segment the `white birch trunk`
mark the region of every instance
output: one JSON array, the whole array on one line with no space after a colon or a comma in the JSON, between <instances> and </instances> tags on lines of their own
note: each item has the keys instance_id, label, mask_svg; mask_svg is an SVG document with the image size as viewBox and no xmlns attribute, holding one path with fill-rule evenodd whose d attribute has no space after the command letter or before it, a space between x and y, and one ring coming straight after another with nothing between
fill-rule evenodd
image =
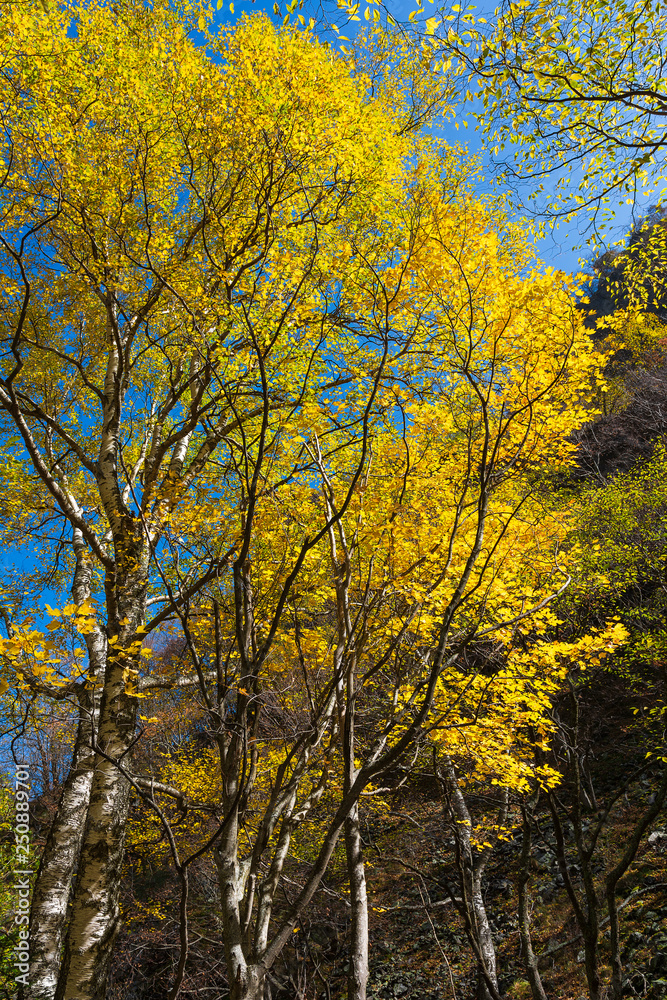
<instances>
[{"instance_id":1,"label":"white birch trunk","mask_svg":"<svg viewBox=\"0 0 667 1000\"><path fill-rule=\"evenodd\" d=\"M94 691L82 691L80 697L80 715L71 769L63 787L56 816L50 830L42 856L32 898L30 920L30 984L27 994L30 1000L53 1000L58 980L67 909L70 897L73 877L78 863L88 807L93 774L94 751L90 748L95 722Z\"/></svg>"},{"instance_id":2,"label":"white birch trunk","mask_svg":"<svg viewBox=\"0 0 667 1000\"><path fill-rule=\"evenodd\" d=\"M84 635L88 653L90 685L79 690L79 720L70 770L62 790L57 812L46 842L32 896L30 919L30 987L23 993L31 1000L54 1000L58 980L67 911L83 838L93 776L94 751L93 747L99 719L99 687L94 684L104 673L106 641L100 628ZM73 601L79 606L91 596L91 561L80 531L74 528L74 545L76 564L72 592Z\"/></svg>"},{"instance_id":3,"label":"white birch trunk","mask_svg":"<svg viewBox=\"0 0 667 1000\"><path fill-rule=\"evenodd\" d=\"M114 558L106 573L107 631L110 643L101 703L98 744L86 827L55 1000L104 1000L111 954L119 926L119 898L130 787L116 766L117 762L130 763L127 757L135 731L138 701L125 690L138 665L137 651L124 651L136 638L137 629L144 623L150 547L143 523L131 515L123 501L118 478L119 429L129 346L121 334L117 319L118 311L114 291L108 290L106 297L108 353L104 387L102 431L97 466L97 486L113 538Z\"/></svg>"},{"instance_id":4,"label":"white birch trunk","mask_svg":"<svg viewBox=\"0 0 667 1000\"><path fill-rule=\"evenodd\" d=\"M361 837L359 827L359 817L358 804L355 804L345 822L345 843L350 892L351 914L350 943L350 955L348 979L348 1000L366 1000L366 992L369 968L368 900Z\"/></svg>"},{"instance_id":5,"label":"white birch trunk","mask_svg":"<svg viewBox=\"0 0 667 1000\"><path fill-rule=\"evenodd\" d=\"M129 784L112 761L119 760L127 750L134 730L134 707L125 693L121 667L115 665L111 670L112 694L108 694L109 682L103 696L100 716L99 743L111 761L97 755L91 790L86 829L76 883L56 1000L103 1000L111 952L119 924L119 908L118 903L126 824L130 795Z\"/></svg>"}]
</instances>

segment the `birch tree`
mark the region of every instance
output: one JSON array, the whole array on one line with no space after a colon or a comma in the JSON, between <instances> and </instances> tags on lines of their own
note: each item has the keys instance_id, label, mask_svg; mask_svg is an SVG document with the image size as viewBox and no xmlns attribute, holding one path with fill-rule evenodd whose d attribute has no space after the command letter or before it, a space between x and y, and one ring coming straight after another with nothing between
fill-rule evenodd
<instances>
[{"instance_id":1,"label":"birch tree","mask_svg":"<svg viewBox=\"0 0 667 1000\"><path fill-rule=\"evenodd\" d=\"M239 557L238 538L189 565L180 590L164 586L182 556L169 524L178 508L196 508L200 489L214 490L212 470L225 470L237 434L263 437L269 410L299 411L314 384L335 386L345 378L338 363L318 361L317 348L337 319L326 299L310 300L322 271L335 278L341 257L331 252L344 212L368 210L375 193L392 183L408 145L391 139L381 100L372 101L343 65L304 33L278 32L260 18L209 41L219 62L193 41L193 30L207 26L200 10L97 5L50 7L14 4L3 19L2 110L3 143L2 228L3 369L0 399L6 432L19 435L25 468L48 496L53 518L68 527L78 567L89 566L90 583L75 582L74 602L86 607L89 662L59 681L59 690L80 698L83 719L75 754L71 812L65 796L57 822L71 825L70 838L53 835L59 874L58 902L46 884L55 867L44 865L32 908L40 983L59 998L102 997L118 919L118 892L130 785L119 767L135 740L141 654L146 635ZM79 865L66 934L62 924L74 866ZM43 678L24 668L19 681L51 693ZM299 343L291 332L296 307L306 314ZM86 683L97 692L84 707ZM36 943L48 925L49 947ZM98 749L89 770L91 736Z\"/></svg>"},{"instance_id":2,"label":"birch tree","mask_svg":"<svg viewBox=\"0 0 667 1000\"><path fill-rule=\"evenodd\" d=\"M501 234L502 217L465 200L442 202L440 179L421 170L422 201L409 203L410 218L396 214L371 228L384 268L368 268L367 222L348 235L347 268L355 280L340 291L348 326L360 325L372 375L351 381L342 400L322 399L283 426L279 411L268 415L266 447L240 436L228 494L245 493L248 506L234 511L222 501L206 515L216 534L243 532L243 557L177 611L196 674L209 733L217 746L218 816L229 820L215 847L229 984L234 1000L255 999L316 891L340 836L346 841L352 921L349 997L365 997L369 951L366 879L358 822L359 799L429 730L441 730L451 752L474 741L480 761L501 761L507 783L525 778L512 724L527 699L536 720L550 705L548 688L521 663L522 683L510 669L491 679L467 667L465 649L490 635L508 643L521 621L546 628L553 618L548 606L568 581L557 550L570 519L545 499L538 468L566 463L574 453L561 431L586 413L584 386L596 371L596 362L561 275L526 274L531 254L524 229L511 226ZM290 907L276 907L276 897L297 831L319 809L317 849ZM286 721L280 736L263 728L262 712L268 698L277 699ZM264 477L281 469L281 488L268 488ZM477 727L478 716L497 700L501 707ZM157 789L170 784L156 772Z\"/></svg>"},{"instance_id":3,"label":"birch tree","mask_svg":"<svg viewBox=\"0 0 667 1000\"><path fill-rule=\"evenodd\" d=\"M2 111L3 135L1 318L4 348L0 396L4 434L18 436L22 489L37 491L68 542L73 601L52 612L57 628L82 631L87 650L58 653L56 640L16 623L2 644L10 684L43 698L72 698L80 714L73 765L35 892L32 919L42 998L102 1000L119 919L118 899L131 787L158 794L153 776L132 773L142 696L170 685L197 685L217 747L221 789L215 838L229 982L234 1000L259 1000L271 969L320 882L344 830L355 914L350 995L364 1000L368 963L367 909L358 824L358 798L410 748L430 719L435 698L456 706L468 681L457 657L473 638L543 614L566 580L556 556L557 518L545 515L535 470L567 463L573 452L565 437L587 414L587 390L597 370L567 279L538 267L528 229L471 200L460 155L415 133L409 79L362 75L303 30L278 30L260 16L214 35L200 9L98 4L57 8L11 4L3 21ZM307 720L278 762L267 802L257 805L260 704L278 669L300 669ZM291 908L277 915L273 903L294 832L325 797L330 771L343 780L331 799L316 857ZM146 638L176 628L189 652L189 666L179 677L153 669ZM249 854L241 850L239 829L254 809L257 833ZM193 42L194 30L205 32L207 48ZM317 619L324 600L332 619Z\"/></svg>"}]
</instances>

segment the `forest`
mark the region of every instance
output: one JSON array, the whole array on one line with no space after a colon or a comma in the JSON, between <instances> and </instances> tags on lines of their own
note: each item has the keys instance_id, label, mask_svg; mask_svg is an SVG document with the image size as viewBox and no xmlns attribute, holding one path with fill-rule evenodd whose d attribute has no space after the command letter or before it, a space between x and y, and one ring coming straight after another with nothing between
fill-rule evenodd
<instances>
[{"instance_id":1,"label":"forest","mask_svg":"<svg viewBox=\"0 0 667 1000\"><path fill-rule=\"evenodd\" d=\"M660 0L506 0L494 11L415 0L416 9L381 0L253 5L194 0L2 0L0 55L0 1000L663 1000L667 995L667 292L667 11ZM540 252L553 233L581 255L545 263Z\"/></svg>"}]
</instances>

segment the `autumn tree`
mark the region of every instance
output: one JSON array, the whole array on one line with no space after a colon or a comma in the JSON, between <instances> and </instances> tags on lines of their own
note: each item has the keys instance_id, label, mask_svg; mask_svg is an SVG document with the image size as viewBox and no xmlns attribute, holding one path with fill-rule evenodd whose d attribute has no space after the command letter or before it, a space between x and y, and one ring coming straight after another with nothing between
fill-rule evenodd
<instances>
[{"instance_id":1,"label":"autumn tree","mask_svg":"<svg viewBox=\"0 0 667 1000\"><path fill-rule=\"evenodd\" d=\"M568 517L547 503L537 470L542 462L559 466L573 458L565 433L586 414L583 387L597 368L580 317L561 275L527 273L533 258L525 231L468 199L442 199L442 182L424 160L420 170L421 194L383 221L379 215L372 225L373 252L384 265L368 268L368 222L349 229L345 249L347 272L354 280L341 286L341 312L364 332L362 364L373 358L370 385L360 378L285 422L278 409L267 416L268 448L261 450L256 439L240 436L223 497L215 497L202 516L220 539L242 534L244 558L173 609L198 680L201 702L217 752L218 817L225 825L215 846L229 981L233 996L254 998L317 888L340 835L344 833L353 919L348 994L365 997L368 963L366 878L358 822L358 798L396 763L426 727L439 726L452 754L460 730L475 742L480 760L499 757L511 768L512 729L506 724L527 692L509 671L490 681L468 666L463 653L480 636L510 634L521 621L550 622L549 603L568 581L556 551ZM292 843L314 810L325 809L313 862L292 905L271 920ZM156 804L193 798L192 788L158 770L135 784L159 795ZM208 535L188 511L171 522L197 546L208 546ZM508 705L474 736L476 715L497 697ZM279 733L270 722L272 710L285 720ZM247 505L236 508L225 497L247 496ZM265 484L280 471L280 487Z\"/></svg>"},{"instance_id":2,"label":"autumn tree","mask_svg":"<svg viewBox=\"0 0 667 1000\"><path fill-rule=\"evenodd\" d=\"M347 382L346 351L317 352L340 322L332 297L314 294L323 272L334 282L343 259L336 241L345 214L372 214L372 200L393 183L408 147L393 136L381 98L369 99L363 83L305 33L279 33L259 18L208 40L211 55L193 41L193 30L206 28L206 15L186 8L93 5L52 7L8 5L3 22L3 335L5 347L1 401L6 433L21 440L16 488L37 521L63 524L71 540L73 615L85 636L88 656L44 667L54 648L36 643L8 647L9 678L42 696L75 698L80 704L80 725L73 766L34 900L36 991L61 997L102 996L118 918L117 898L130 784L117 767L135 740L139 667L144 637L240 556L236 537L226 550L212 543L203 562L191 561L182 592L168 585L181 552L170 522L179 507L192 510L230 465L239 433L265 449L268 413L294 414L317 393ZM79 866L68 926L64 926L74 867ZM43 891L52 871L58 884Z\"/></svg>"},{"instance_id":3,"label":"autumn tree","mask_svg":"<svg viewBox=\"0 0 667 1000\"><path fill-rule=\"evenodd\" d=\"M596 481L579 490L571 532L565 546L573 560L574 582L558 602L559 632L526 653L534 664L543 656L553 678L561 671L546 718L553 731L549 744L536 748L536 758L556 771L557 780L538 789L543 806L539 817L536 798L522 802L522 853L520 888L520 925L526 953L530 954L525 898L531 841L545 838L545 825L552 824L551 847L578 932L567 941L552 944L543 955L552 959L575 941L581 941L589 997L622 996L625 986L621 908L635 898L636 890L628 894L628 878L644 837L663 810L667 791L667 778L664 765L664 698L662 586L660 579L663 553L664 457L661 445L649 462L639 462L633 470L601 485ZM624 840L608 842L608 827L617 820L629 793L634 797L635 810L624 824ZM611 980L604 982L602 933L606 924L610 928ZM649 776L651 795L638 795L635 784ZM540 996L536 962L530 976L534 999ZM612 641L604 651L602 625ZM589 634L573 641L572 637L587 630ZM598 748L607 745L604 758Z\"/></svg>"},{"instance_id":4,"label":"autumn tree","mask_svg":"<svg viewBox=\"0 0 667 1000\"><path fill-rule=\"evenodd\" d=\"M415 131L424 113L439 109L442 90L426 91L421 61L399 60L404 76L381 70L384 48L379 27L360 72L302 30L277 30L261 16L214 35L200 10L97 4L54 9L9 5L1 28L7 53L1 78L4 134L2 320L5 347L0 396L6 440L19 437L15 463L4 469L14 517L37 535L47 523L59 525L71 599L53 610L50 635L13 611L2 647L5 682L25 700L68 700L78 721L73 760L35 890L32 917L35 973L30 993L59 1000L102 998L119 919L118 898L131 787L168 830L164 801L189 792L132 766L143 698L167 687L197 689L217 751L220 793L202 849L216 851L228 979L234 1000L254 1000L315 891L344 831L354 915L349 993L363 1000L368 972L367 905L357 811L360 794L385 774L437 715L443 732L472 726L479 678L461 656L473 640L548 620L549 604L569 579L557 552L567 518L545 501L540 469L559 469L573 458L567 434L585 418L597 365L567 278L542 270L531 249L532 231L471 197L460 155ZM275 917L274 900L295 831L322 802L328 810L313 862L292 905ZM264 700L277 690L297 721L276 755L262 727ZM169 629L179 637L186 666L173 671L157 667L146 638ZM182 900L181 958L171 990L177 996L187 955L187 856L172 842ZM195 28L206 33L206 49L193 41ZM509 697L511 677L496 680Z\"/></svg>"}]
</instances>

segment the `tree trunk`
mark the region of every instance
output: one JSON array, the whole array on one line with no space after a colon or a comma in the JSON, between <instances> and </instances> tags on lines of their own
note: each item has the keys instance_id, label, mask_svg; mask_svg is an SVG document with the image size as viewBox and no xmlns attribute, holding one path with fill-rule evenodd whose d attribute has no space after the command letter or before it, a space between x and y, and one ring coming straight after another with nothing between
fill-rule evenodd
<instances>
[{"instance_id":1,"label":"tree trunk","mask_svg":"<svg viewBox=\"0 0 667 1000\"><path fill-rule=\"evenodd\" d=\"M626 846L622 857L606 879L606 894L610 923L612 976L610 992L611 1000L621 1000L623 993L623 969L620 956L620 941L618 911L616 900L616 891L618 883L634 860L641 840L645 832L660 813L667 797L667 767L663 772L661 784L653 801L639 819Z\"/></svg>"},{"instance_id":2,"label":"tree trunk","mask_svg":"<svg viewBox=\"0 0 667 1000\"><path fill-rule=\"evenodd\" d=\"M113 763L98 757L91 790L87 827L83 845L60 977L55 1000L104 1000L108 967L119 923L118 901L127 817L130 797L130 787ZM100 738L106 748L110 744L104 738L110 724L104 717L104 703L101 712ZM114 760L121 757L122 751L114 754Z\"/></svg>"},{"instance_id":3,"label":"tree trunk","mask_svg":"<svg viewBox=\"0 0 667 1000\"><path fill-rule=\"evenodd\" d=\"M539 972L537 958L532 947L530 928L529 899L527 889L530 876L530 869L532 829L531 821L527 808L523 804L522 809L522 846L518 882L519 918L519 928L525 967L533 1000L547 1000Z\"/></svg>"},{"instance_id":4,"label":"tree trunk","mask_svg":"<svg viewBox=\"0 0 667 1000\"><path fill-rule=\"evenodd\" d=\"M599 969L599 906L591 863L591 849L587 844L581 816L582 804L586 808L587 797L582 790L580 711L579 699L572 679L570 679L570 696L574 718L572 735L569 740L564 730L562 736L570 761L575 785L570 818L572 822L574 837L583 886L583 900L573 884L568 863L563 827L556 806L556 798L553 793L549 795L549 804L554 824L557 862L583 939L586 977L589 991L590 1000L601 1000L601 983Z\"/></svg>"},{"instance_id":5,"label":"tree trunk","mask_svg":"<svg viewBox=\"0 0 667 1000\"><path fill-rule=\"evenodd\" d=\"M350 953L348 981L348 1000L366 1000L366 989L369 971L368 905L365 872L360 831L358 804L355 804L345 822L345 842L350 891L351 912Z\"/></svg>"},{"instance_id":6,"label":"tree trunk","mask_svg":"<svg viewBox=\"0 0 667 1000\"><path fill-rule=\"evenodd\" d=\"M78 863L84 831L93 775L94 752L90 746L96 721L96 713L94 691L82 690L79 695L80 709L79 721L71 769L62 790L57 812L42 855L32 898L30 918L30 987L27 995L32 1000L54 1000L59 972L67 909L70 897L73 876Z\"/></svg>"},{"instance_id":7,"label":"tree trunk","mask_svg":"<svg viewBox=\"0 0 667 1000\"><path fill-rule=\"evenodd\" d=\"M490 979L497 992L498 986L495 949L493 938L484 903L482 889L482 872L473 864L470 892L475 923L475 928L483 965L483 970ZM478 987L477 992L478 1000L493 1000L486 977L483 973L478 977Z\"/></svg>"},{"instance_id":8,"label":"tree trunk","mask_svg":"<svg viewBox=\"0 0 667 1000\"><path fill-rule=\"evenodd\" d=\"M99 682L104 670L106 641L101 629L97 628L84 636L88 652L90 686L81 686L78 692L79 718L71 766L62 790L58 808L43 851L32 897L30 917L30 987L22 994L33 1000L54 1000L59 975L66 916L71 893L73 877L77 867L83 838L93 776L94 745L99 718L100 696ZM92 565L80 532L74 529L74 544L76 566L72 589L73 600L79 606L91 596L90 588Z\"/></svg>"},{"instance_id":9,"label":"tree trunk","mask_svg":"<svg viewBox=\"0 0 667 1000\"><path fill-rule=\"evenodd\" d=\"M489 855L489 848L481 851L474 849L471 841L472 821L452 763L446 758L445 765L446 781L454 822L453 826L457 849L461 877L464 914L466 929L478 962L479 969L477 994L478 1000L496 1000L499 996L495 948L483 898L482 883L483 875Z\"/></svg>"},{"instance_id":10,"label":"tree trunk","mask_svg":"<svg viewBox=\"0 0 667 1000\"><path fill-rule=\"evenodd\" d=\"M585 962L585 970L590 1000L600 1000L601 989L598 948L599 930L598 917L594 889L591 897L591 881L589 877L585 887L588 891L586 911L571 880L562 823L556 805L555 796L551 792L548 797L549 805L554 824L554 830L556 841L556 857L560 873L562 877L583 939ZM573 823L577 840L578 858L583 867L589 865L590 859L583 852L581 837L577 830L578 820L575 808Z\"/></svg>"},{"instance_id":11,"label":"tree trunk","mask_svg":"<svg viewBox=\"0 0 667 1000\"><path fill-rule=\"evenodd\" d=\"M258 969L252 965L247 965L242 973L240 965L236 979L230 983L230 992L229 996L230 1000L262 1000L264 989L264 976L260 976Z\"/></svg>"},{"instance_id":12,"label":"tree trunk","mask_svg":"<svg viewBox=\"0 0 667 1000\"><path fill-rule=\"evenodd\" d=\"M230 992L230 1000L248 1000L255 995L252 971L245 954L241 916L241 905L244 895L244 885L238 861L238 821L236 816L228 824L214 852L219 883L225 955Z\"/></svg>"},{"instance_id":13,"label":"tree trunk","mask_svg":"<svg viewBox=\"0 0 667 1000\"><path fill-rule=\"evenodd\" d=\"M118 640L109 647L100 712L98 743L87 820L60 975L55 1000L104 1000L110 959L119 924L119 897L127 820L130 798L130 786L117 767L116 762L130 763L127 758L135 734L138 699L126 691L126 686L136 674L137 652L127 648L136 641L136 632L143 619L145 594L144 575L135 557L135 573L126 575L124 588L115 586L115 579L108 583L107 594L112 606L108 612L110 633ZM125 558L134 556L130 537L124 554Z\"/></svg>"}]
</instances>

